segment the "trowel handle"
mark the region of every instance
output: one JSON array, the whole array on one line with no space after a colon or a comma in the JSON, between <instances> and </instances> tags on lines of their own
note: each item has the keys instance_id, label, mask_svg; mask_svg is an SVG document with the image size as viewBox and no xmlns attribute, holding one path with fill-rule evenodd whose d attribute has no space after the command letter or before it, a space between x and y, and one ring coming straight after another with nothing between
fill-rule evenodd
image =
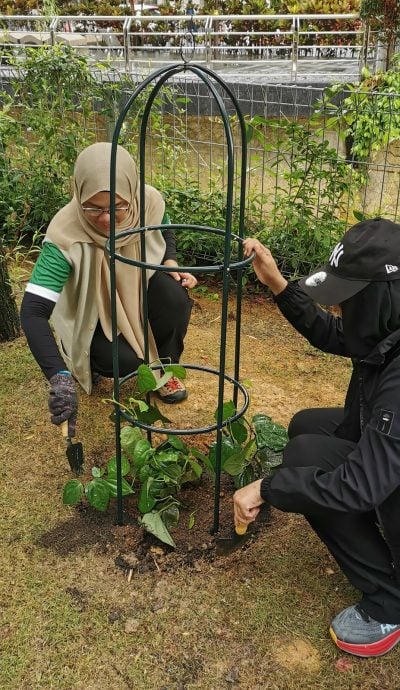
<instances>
[{"instance_id":1,"label":"trowel handle","mask_svg":"<svg viewBox=\"0 0 400 690\"><path fill-rule=\"evenodd\" d=\"M243 523L239 523L235 525L235 531L237 535L244 535L247 531L247 529L248 525Z\"/></svg>"},{"instance_id":2,"label":"trowel handle","mask_svg":"<svg viewBox=\"0 0 400 690\"><path fill-rule=\"evenodd\" d=\"M70 439L68 429L68 420L66 420L60 425L61 427L62 434L64 439L69 441Z\"/></svg>"}]
</instances>

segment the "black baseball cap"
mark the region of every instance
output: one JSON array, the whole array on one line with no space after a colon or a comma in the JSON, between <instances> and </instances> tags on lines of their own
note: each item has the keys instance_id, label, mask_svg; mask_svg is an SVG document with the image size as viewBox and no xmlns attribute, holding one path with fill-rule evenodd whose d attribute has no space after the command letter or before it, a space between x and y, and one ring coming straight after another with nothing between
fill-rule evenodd
<instances>
[{"instance_id":1,"label":"black baseball cap","mask_svg":"<svg viewBox=\"0 0 400 690\"><path fill-rule=\"evenodd\" d=\"M339 304L348 299L374 281L391 281L400 279L400 225L389 220L381 218L376 218L363 221L351 227L334 248L327 263L299 282L302 289L318 303L326 305Z\"/></svg>"}]
</instances>

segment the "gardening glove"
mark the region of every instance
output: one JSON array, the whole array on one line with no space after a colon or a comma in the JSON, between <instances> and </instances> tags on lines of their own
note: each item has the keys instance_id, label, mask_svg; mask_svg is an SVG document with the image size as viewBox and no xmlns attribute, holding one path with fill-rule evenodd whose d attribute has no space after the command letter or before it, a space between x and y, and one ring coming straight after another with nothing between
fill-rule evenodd
<instances>
[{"instance_id":1,"label":"gardening glove","mask_svg":"<svg viewBox=\"0 0 400 690\"><path fill-rule=\"evenodd\" d=\"M69 372L59 372L51 377L49 381L50 386L48 406L51 414L51 422L58 426L68 419L68 436L71 437L75 436L78 406L78 402L76 388L74 380Z\"/></svg>"}]
</instances>

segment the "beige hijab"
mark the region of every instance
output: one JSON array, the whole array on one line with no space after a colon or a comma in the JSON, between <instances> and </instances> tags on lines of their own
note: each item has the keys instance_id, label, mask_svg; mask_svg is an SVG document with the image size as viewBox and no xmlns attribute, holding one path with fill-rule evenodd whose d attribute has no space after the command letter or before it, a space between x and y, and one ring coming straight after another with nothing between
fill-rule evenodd
<instances>
[{"instance_id":1,"label":"beige hijab","mask_svg":"<svg viewBox=\"0 0 400 690\"><path fill-rule=\"evenodd\" d=\"M109 260L104 250L107 238L96 230L81 209L82 204L99 192L110 190L110 167L111 143L96 143L86 148L77 158L74 174L74 196L70 203L58 212L49 225L46 238L67 253L75 243L86 243L94 245L94 252L84 253L90 263L95 262L96 296L99 317L102 328L108 340L112 341ZM116 260L116 281L117 327L140 358L144 358L144 344L141 302L141 271L136 267ZM116 194L130 205L130 210L125 220L116 226L116 233L126 229L138 227L140 218L139 191L139 181L135 162L127 151L118 145L116 164ZM160 225L164 214L165 205L160 192L146 184L145 191L145 225ZM165 241L160 230L145 232L146 262L161 265L165 252ZM129 258L140 260L140 233L120 239L116 242L117 253ZM150 355L150 362L156 360L158 356L154 340L150 331L149 335ZM78 267L83 276L88 275L93 266L84 263ZM147 280L155 272L147 270Z\"/></svg>"}]
</instances>

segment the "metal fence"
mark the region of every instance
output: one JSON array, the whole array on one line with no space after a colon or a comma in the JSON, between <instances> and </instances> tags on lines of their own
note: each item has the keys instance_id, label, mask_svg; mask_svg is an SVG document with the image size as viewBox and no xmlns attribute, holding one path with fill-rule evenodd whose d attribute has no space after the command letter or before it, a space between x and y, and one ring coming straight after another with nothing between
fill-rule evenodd
<instances>
[{"instance_id":1,"label":"metal fence","mask_svg":"<svg viewBox=\"0 0 400 690\"><path fill-rule=\"evenodd\" d=\"M69 44L93 62L109 59L113 65L128 72L139 73L175 61L180 54L192 54L191 45L186 36L189 31L195 42L193 59L219 71L241 68L257 69L261 74L264 68L273 65L279 75L295 81L305 73L325 77L331 72L339 79L342 72L347 79L358 76L362 67L367 64L374 67L380 59L379 41L357 14L289 14L285 15L247 15L111 16L4 16L0 18L0 38L3 64L7 62L8 53L22 54L27 47L62 42Z\"/></svg>"},{"instance_id":2,"label":"metal fence","mask_svg":"<svg viewBox=\"0 0 400 690\"><path fill-rule=\"evenodd\" d=\"M310 245L318 234L325 234L330 245L333 222L351 226L359 214L380 215L400 221L400 127L399 94L365 93L365 103L354 102L346 104L346 119L333 128L324 87L276 84L259 85L248 82L230 85L253 135L249 139L247 167L247 234L257 233L263 228L279 234L280 217L290 230L285 238L281 233L277 246L282 258L295 256L297 250L292 241L300 231L294 210L299 210L301 223L309 225ZM169 92L161 98L156 126L148 131L147 182L159 185L161 180L169 187L173 206L171 214L175 221L179 212L189 214L185 222L191 222L190 213L212 216L218 226L217 216L223 209L227 173L226 166L227 154L221 117L213 101L196 78L185 75L169 86ZM95 117L83 123L88 141L110 139L113 125L122 104L135 88L137 78L117 70L109 71L94 72L99 84L107 88L107 77L113 83L114 113L103 116L97 99ZM353 156L349 122L358 123L362 107L369 112L371 131L384 133L378 148L371 139L370 149L363 157ZM13 167L24 166L31 177L36 168L35 141L44 134L40 132L40 118L36 118L37 131L29 132L31 163L27 160L28 152L26 145L21 148L21 161L16 160L17 150L14 145L9 151ZM123 143L135 149L140 119L127 122ZM67 131L71 113L66 113L61 125ZM307 270L307 256L298 263L298 270ZM326 105L315 120L315 113L318 102ZM235 169L236 180L240 179L240 157ZM350 90L340 95L340 102L351 95ZM187 253L198 249L188 241ZM364 134L353 128L353 139ZM14 71L12 78L18 80L18 71ZM13 115L18 119L18 107Z\"/></svg>"}]
</instances>

